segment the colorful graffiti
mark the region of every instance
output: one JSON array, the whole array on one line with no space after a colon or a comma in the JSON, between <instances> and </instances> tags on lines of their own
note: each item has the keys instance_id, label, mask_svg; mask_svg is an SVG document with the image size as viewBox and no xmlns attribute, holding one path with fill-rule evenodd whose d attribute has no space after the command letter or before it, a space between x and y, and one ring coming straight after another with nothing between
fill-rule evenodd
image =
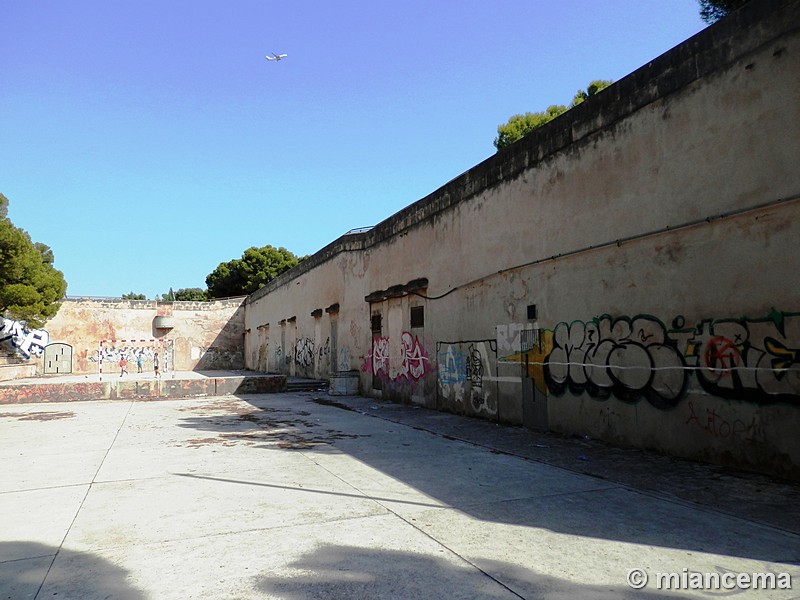
<instances>
[{"instance_id":1,"label":"colorful graffiti","mask_svg":"<svg viewBox=\"0 0 800 600\"><path fill-rule=\"evenodd\" d=\"M99 362L101 355L103 362L117 363L123 357L130 362L135 361L140 355L144 362L152 362L155 353L157 349L153 347L125 346L118 347L107 345L103 345L102 350L102 355L100 350L95 350L92 356L88 359L93 362Z\"/></svg>"},{"instance_id":2,"label":"colorful graffiti","mask_svg":"<svg viewBox=\"0 0 800 600\"><path fill-rule=\"evenodd\" d=\"M388 337L377 337L373 339L371 348L361 369L385 381L396 383L415 383L429 373L434 371L423 345L416 336L408 332L402 332L398 346L394 348ZM393 355L396 360L391 360Z\"/></svg>"},{"instance_id":3,"label":"colorful graffiti","mask_svg":"<svg viewBox=\"0 0 800 600\"><path fill-rule=\"evenodd\" d=\"M485 412L489 414L497 414L495 385L490 385L496 380L491 375L491 367L497 355L497 345L495 340L480 340L479 341L437 342L437 360L439 393L442 398L461 404L468 401L474 412Z\"/></svg>"},{"instance_id":4,"label":"colorful graffiti","mask_svg":"<svg viewBox=\"0 0 800 600\"><path fill-rule=\"evenodd\" d=\"M669 328L654 316L614 317L605 315L586 322L559 323L552 331L543 332L536 347L507 356L501 360L526 363L530 375L545 393L561 394L568 390L574 393L586 393L600 400L613 396L632 403L645 397L655 407L664 409L674 407L684 395L693 375L704 390L712 395L762 404L781 402L800 404L800 313L783 313L774 310L764 318L708 319L687 328L684 317L676 317Z\"/></svg>"},{"instance_id":5,"label":"colorful graffiti","mask_svg":"<svg viewBox=\"0 0 800 600\"><path fill-rule=\"evenodd\" d=\"M17 321L6 318L2 318L2 328L0 331L0 345L8 347L27 360L34 356L38 357L42 355L45 347L49 342L49 333L43 329L29 329L26 322L22 321Z\"/></svg>"}]
</instances>

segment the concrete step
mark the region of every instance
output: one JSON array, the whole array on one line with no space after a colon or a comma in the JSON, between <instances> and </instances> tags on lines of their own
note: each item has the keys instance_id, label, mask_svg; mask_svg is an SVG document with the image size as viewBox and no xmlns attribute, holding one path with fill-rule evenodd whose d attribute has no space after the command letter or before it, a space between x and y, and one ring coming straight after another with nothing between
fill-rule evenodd
<instances>
[{"instance_id":1,"label":"concrete step","mask_svg":"<svg viewBox=\"0 0 800 600\"><path fill-rule=\"evenodd\" d=\"M297 378L288 378L286 385L286 392L313 391L324 391L328 389L330 383L326 380L315 379Z\"/></svg>"}]
</instances>

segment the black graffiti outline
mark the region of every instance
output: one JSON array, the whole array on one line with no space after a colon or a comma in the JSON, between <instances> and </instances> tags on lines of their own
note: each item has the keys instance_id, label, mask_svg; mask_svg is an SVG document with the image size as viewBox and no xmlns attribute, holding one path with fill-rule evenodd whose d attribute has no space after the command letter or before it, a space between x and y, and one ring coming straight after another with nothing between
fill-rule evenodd
<instances>
[{"instance_id":1,"label":"black graffiti outline","mask_svg":"<svg viewBox=\"0 0 800 600\"><path fill-rule=\"evenodd\" d=\"M574 321L566 325L568 333L575 326L585 327L584 338L577 346L562 347L557 345L554 334L554 346L564 351L568 363L577 363L582 371L583 381L575 381L569 369L562 381L553 374L553 350L544 360L544 370L545 382L549 390L557 396L562 395L568 390L575 395L586 393L598 400L606 400L613 396L627 403L635 403L643 398L656 408L663 410L674 408L684 394L688 384L685 371L686 363L674 340L670 339L663 323L651 315L641 314L633 317L614 317L604 315L588 323ZM642 367L649 370L648 378L637 387L632 387L625 381L624 372L618 365L610 364L611 357L631 350L648 359L649 364ZM670 395L663 394L654 385L659 372L653 355L654 351L668 353L680 371L678 388L667 386ZM636 337L650 339L654 334L645 336L643 328L636 330L633 325L643 319L659 327L664 332L663 343L644 344L636 341ZM627 329L629 334L621 339L603 338L598 328L603 321L610 323L609 332ZM606 385L599 385L597 372L604 374L608 381ZM573 360L573 351L578 355L579 360ZM595 332L598 337L598 341L593 340Z\"/></svg>"}]
</instances>

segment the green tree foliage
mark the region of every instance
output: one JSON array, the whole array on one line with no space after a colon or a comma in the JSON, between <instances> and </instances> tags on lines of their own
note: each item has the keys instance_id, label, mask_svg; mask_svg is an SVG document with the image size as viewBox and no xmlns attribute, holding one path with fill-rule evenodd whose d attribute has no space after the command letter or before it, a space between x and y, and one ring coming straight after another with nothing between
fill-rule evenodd
<instances>
[{"instance_id":1,"label":"green tree foliage","mask_svg":"<svg viewBox=\"0 0 800 600\"><path fill-rule=\"evenodd\" d=\"M0 314L16 320L26 321L33 328L41 327L45 321L55 315L65 294L67 285L62 272L54 268L54 254L47 245L33 242L27 232L13 225L7 215L8 199L0 193Z\"/></svg>"},{"instance_id":2,"label":"green tree foliage","mask_svg":"<svg viewBox=\"0 0 800 600\"><path fill-rule=\"evenodd\" d=\"M208 298L207 292L200 288L181 288L175 292L175 300L180 301L206 301Z\"/></svg>"},{"instance_id":3,"label":"green tree foliage","mask_svg":"<svg viewBox=\"0 0 800 600\"><path fill-rule=\"evenodd\" d=\"M247 295L259 289L277 276L298 264L301 259L284 248L278 248L268 245L260 248L252 247L245 250L241 258L222 263L211 273L206 278L209 298L217 298Z\"/></svg>"},{"instance_id":4,"label":"green tree foliage","mask_svg":"<svg viewBox=\"0 0 800 600\"><path fill-rule=\"evenodd\" d=\"M171 287L168 293L161 295L160 300L165 301L204 301L208 300L207 292L200 288L181 288L174 292Z\"/></svg>"},{"instance_id":5,"label":"green tree foliage","mask_svg":"<svg viewBox=\"0 0 800 600\"><path fill-rule=\"evenodd\" d=\"M595 80L590 83L585 90L578 90L568 108L572 108L583 102L592 96L593 96L613 84L613 80Z\"/></svg>"},{"instance_id":6,"label":"green tree foliage","mask_svg":"<svg viewBox=\"0 0 800 600\"><path fill-rule=\"evenodd\" d=\"M536 129L547 123L611 85L614 81L604 80L595 80L588 85L586 90L578 90L569 106L559 105L551 105L543 112L532 112L514 115L504 124L498 126L497 130L498 134L493 143L498 151L510 145Z\"/></svg>"},{"instance_id":7,"label":"green tree foliage","mask_svg":"<svg viewBox=\"0 0 800 600\"><path fill-rule=\"evenodd\" d=\"M747 3L750 0L698 0L700 7L700 16L703 21L709 24L713 24L730 13Z\"/></svg>"},{"instance_id":8,"label":"green tree foliage","mask_svg":"<svg viewBox=\"0 0 800 600\"><path fill-rule=\"evenodd\" d=\"M123 295L120 297L124 300L145 300L147 299L145 295L143 294L137 294L132 291Z\"/></svg>"},{"instance_id":9,"label":"green tree foliage","mask_svg":"<svg viewBox=\"0 0 800 600\"><path fill-rule=\"evenodd\" d=\"M493 143L498 151L499 150L508 146L517 141L532 131L538 128L567 111L567 107L560 105L552 105L543 112L528 112L524 114L517 114L510 117L507 123L497 127L497 136Z\"/></svg>"}]
</instances>

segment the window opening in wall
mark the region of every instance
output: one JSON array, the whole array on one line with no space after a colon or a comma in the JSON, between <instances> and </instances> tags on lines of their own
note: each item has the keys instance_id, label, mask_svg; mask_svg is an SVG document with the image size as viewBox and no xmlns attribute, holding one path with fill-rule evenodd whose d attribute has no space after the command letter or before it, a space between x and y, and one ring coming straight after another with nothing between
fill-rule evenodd
<instances>
[{"instance_id":1,"label":"window opening in wall","mask_svg":"<svg viewBox=\"0 0 800 600\"><path fill-rule=\"evenodd\" d=\"M371 321L371 330L374 334L375 332L380 333L382 329L382 316L380 313L372 314Z\"/></svg>"},{"instance_id":2,"label":"window opening in wall","mask_svg":"<svg viewBox=\"0 0 800 600\"><path fill-rule=\"evenodd\" d=\"M410 308L410 324L411 328L420 328L424 327L424 306L416 306Z\"/></svg>"}]
</instances>

